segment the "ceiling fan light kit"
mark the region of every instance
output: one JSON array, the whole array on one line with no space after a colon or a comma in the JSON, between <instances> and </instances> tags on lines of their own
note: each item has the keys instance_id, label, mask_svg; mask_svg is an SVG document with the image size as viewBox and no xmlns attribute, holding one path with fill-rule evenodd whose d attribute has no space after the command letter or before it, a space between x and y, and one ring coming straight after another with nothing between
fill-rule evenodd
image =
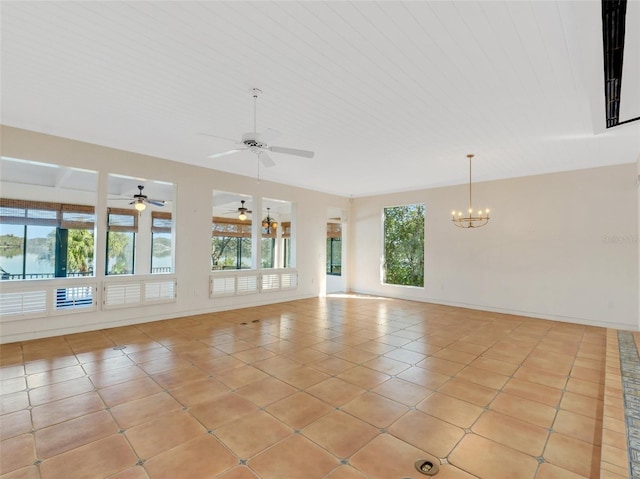
<instances>
[{"instance_id":1,"label":"ceiling fan light kit","mask_svg":"<svg viewBox=\"0 0 640 479\"><path fill-rule=\"evenodd\" d=\"M238 209L239 214L238 217L239 220L243 221L247 219L247 214L251 214L253 212L245 207L245 200L241 200L241 205Z\"/></svg>"},{"instance_id":2,"label":"ceiling fan light kit","mask_svg":"<svg viewBox=\"0 0 640 479\"><path fill-rule=\"evenodd\" d=\"M489 215L490 211L489 209L479 210L475 216L472 204L472 188L471 165L471 161L474 156L473 154L468 154L467 157L469 160L469 201L468 216L463 216L462 211L452 211L452 221L455 226L462 228L477 228L486 225L490 219Z\"/></svg>"},{"instance_id":3,"label":"ceiling fan light kit","mask_svg":"<svg viewBox=\"0 0 640 479\"><path fill-rule=\"evenodd\" d=\"M161 207L165 206L165 200L160 200L150 199L142 193L144 186L142 185L138 185L139 193L133 195L133 201L128 204L133 205L136 210L140 212L144 211L146 209L146 205L148 204L156 206Z\"/></svg>"}]
</instances>

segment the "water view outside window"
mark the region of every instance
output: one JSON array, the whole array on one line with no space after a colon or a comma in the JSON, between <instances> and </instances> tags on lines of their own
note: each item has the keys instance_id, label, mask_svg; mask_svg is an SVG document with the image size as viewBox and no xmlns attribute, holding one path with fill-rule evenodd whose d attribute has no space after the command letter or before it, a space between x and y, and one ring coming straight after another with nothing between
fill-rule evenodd
<instances>
[{"instance_id":1,"label":"water view outside window","mask_svg":"<svg viewBox=\"0 0 640 479\"><path fill-rule=\"evenodd\" d=\"M93 206L73 205L58 203L39 202L1 198L0 203L0 276L2 280L44 279L57 277L90 276L94 274L94 219Z\"/></svg>"},{"instance_id":2,"label":"water view outside window","mask_svg":"<svg viewBox=\"0 0 640 479\"><path fill-rule=\"evenodd\" d=\"M151 228L152 234L151 240L152 244L151 269L151 273L172 273L173 252L172 241L172 220L171 213L152 211L152 224Z\"/></svg>"}]
</instances>

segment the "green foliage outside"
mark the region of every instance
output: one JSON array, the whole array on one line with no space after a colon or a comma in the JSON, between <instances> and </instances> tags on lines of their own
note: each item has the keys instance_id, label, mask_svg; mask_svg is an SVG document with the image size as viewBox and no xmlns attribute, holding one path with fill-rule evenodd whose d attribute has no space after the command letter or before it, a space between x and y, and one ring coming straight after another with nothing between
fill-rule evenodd
<instances>
[{"instance_id":1,"label":"green foliage outside","mask_svg":"<svg viewBox=\"0 0 640 479\"><path fill-rule=\"evenodd\" d=\"M251 238L243 238L228 236L216 236L212 238L211 249L211 260L212 270L225 269L246 269L251 268Z\"/></svg>"},{"instance_id":2,"label":"green foliage outside","mask_svg":"<svg viewBox=\"0 0 640 479\"><path fill-rule=\"evenodd\" d=\"M384 283L391 284L424 287L424 217L425 211L424 204L416 204L384 208Z\"/></svg>"},{"instance_id":3,"label":"green foliage outside","mask_svg":"<svg viewBox=\"0 0 640 479\"><path fill-rule=\"evenodd\" d=\"M11 234L5 235L0 235L0 256L10 258L24 254L23 253L23 238Z\"/></svg>"},{"instance_id":4,"label":"green foliage outside","mask_svg":"<svg viewBox=\"0 0 640 479\"><path fill-rule=\"evenodd\" d=\"M85 274L93 271L94 249L94 238L93 231L77 229L72 229L68 232L67 263L67 274L72 273L81 273Z\"/></svg>"},{"instance_id":5,"label":"green foliage outside","mask_svg":"<svg viewBox=\"0 0 640 479\"><path fill-rule=\"evenodd\" d=\"M122 274L133 274L133 238L134 233L128 232L108 232L108 269L107 274L111 275Z\"/></svg>"}]
</instances>

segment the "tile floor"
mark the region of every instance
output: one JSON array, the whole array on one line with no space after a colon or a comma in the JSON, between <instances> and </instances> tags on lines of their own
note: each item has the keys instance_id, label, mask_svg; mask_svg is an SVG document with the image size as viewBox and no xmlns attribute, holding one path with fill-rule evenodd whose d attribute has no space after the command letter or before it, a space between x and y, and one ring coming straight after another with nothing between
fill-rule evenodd
<instances>
[{"instance_id":1,"label":"tile floor","mask_svg":"<svg viewBox=\"0 0 640 479\"><path fill-rule=\"evenodd\" d=\"M414 461L424 457L440 465L439 479L596 479L600 477L606 329L406 301L364 297L331 297L305 300L5 345L1 346L0 393L0 478L5 479L141 479L145 478L298 479L378 479L425 478L414 469Z\"/></svg>"}]
</instances>

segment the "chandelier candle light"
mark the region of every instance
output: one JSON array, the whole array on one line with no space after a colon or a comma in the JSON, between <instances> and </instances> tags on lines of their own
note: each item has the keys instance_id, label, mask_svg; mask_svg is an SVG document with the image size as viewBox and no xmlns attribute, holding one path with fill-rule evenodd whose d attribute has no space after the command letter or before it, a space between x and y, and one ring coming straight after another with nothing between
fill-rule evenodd
<instances>
[{"instance_id":1,"label":"chandelier candle light","mask_svg":"<svg viewBox=\"0 0 640 479\"><path fill-rule=\"evenodd\" d=\"M274 219L270 217L270 208L267 208L267 215L262 221L262 226L267 234L270 234L275 231L278 225L278 224Z\"/></svg>"},{"instance_id":2,"label":"chandelier candle light","mask_svg":"<svg viewBox=\"0 0 640 479\"><path fill-rule=\"evenodd\" d=\"M468 154L467 157L469 160L469 203L468 216L464 216L461 211L452 211L452 220L455 226L463 228L477 228L486 225L489 221L489 209L485 209L484 214L482 210L478 210L477 215L474 216L472 202L471 160L475 156L472 154Z\"/></svg>"}]
</instances>

